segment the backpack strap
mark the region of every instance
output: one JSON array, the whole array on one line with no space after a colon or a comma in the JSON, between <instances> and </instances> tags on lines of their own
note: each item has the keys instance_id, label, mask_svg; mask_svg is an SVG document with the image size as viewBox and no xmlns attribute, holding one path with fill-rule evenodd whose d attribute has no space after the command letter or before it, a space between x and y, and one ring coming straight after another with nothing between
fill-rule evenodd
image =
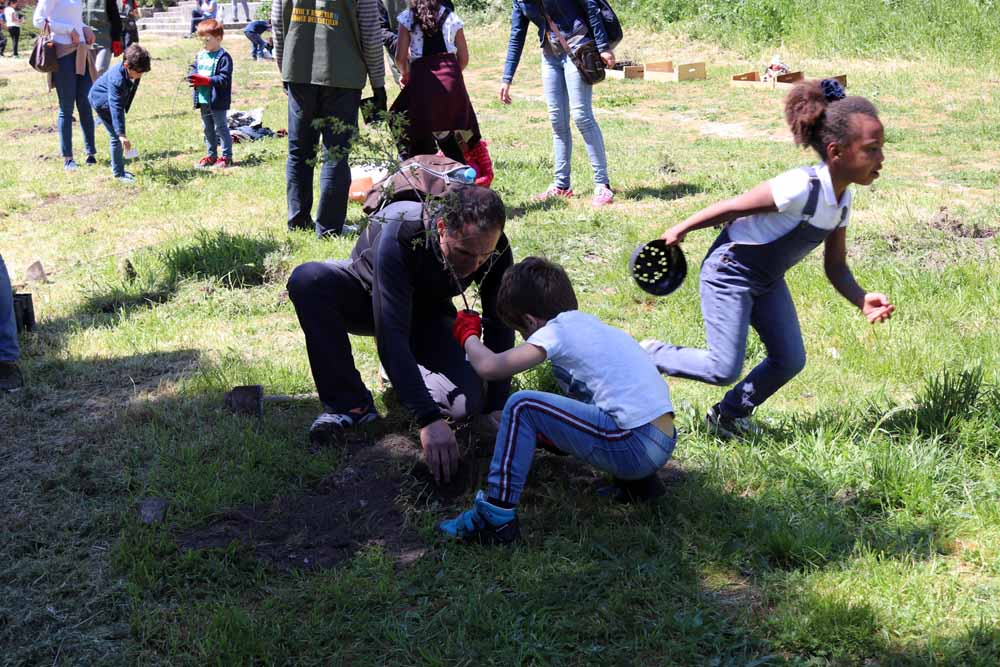
<instances>
[{"instance_id":1,"label":"backpack strap","mask_svg":"<svg viewBox=\"0 0 1000 667\"><path fill-rule=\"evenodd\" d=\"M816 213L821 184L815 168L810 166L804 169L809 177L809 190L807 200L802 212L801 223L808 223Z\"/></svg>"}]
</instances>

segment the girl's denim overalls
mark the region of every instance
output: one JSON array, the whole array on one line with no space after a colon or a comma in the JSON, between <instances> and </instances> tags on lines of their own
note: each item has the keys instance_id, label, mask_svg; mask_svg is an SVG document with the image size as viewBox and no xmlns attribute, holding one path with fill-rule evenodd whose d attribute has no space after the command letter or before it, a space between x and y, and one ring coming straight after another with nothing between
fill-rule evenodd
<instances>
[{"instance_id":1,"label":"girl's denim overalls","mask_svg":"<svg viewBox=\"0 0 1000 667\"><path fill-rule=\"evenodd\" d=\"M767 244L753 245L731 242L727 229L723 229L703 260L700 278L700 294L708 344L708 350L665 345L651 349L650 353L660 371L671 376L684 377L718 385L732 384L740 377L745 356L748 326L754 327L767 351L767 357L727 393L721 403L722 413L729 417L745 417L803 369L806 356L795 308L784 278L784 273L823 242L833 230L822 229L809 223L817 208L821 184L814 167L808 167L809 192L800 223L785 235Z\"/></svg>"}]
</instances>

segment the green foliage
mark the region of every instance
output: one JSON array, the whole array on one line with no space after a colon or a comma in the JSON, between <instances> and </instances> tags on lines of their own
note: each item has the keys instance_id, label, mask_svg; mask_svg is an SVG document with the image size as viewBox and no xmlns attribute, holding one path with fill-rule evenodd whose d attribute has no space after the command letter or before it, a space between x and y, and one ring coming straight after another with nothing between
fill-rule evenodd
<instances>
[{"instance_id":1,"label":"green foliage","mask_svg":"<svg viewBox=\"0 0 1000 667\"><path fill-rule=\"evenodd\" d=\"M932 56L963 62L995 62L998 48L995 36L1000 32L1000 16L993 2L978 0L886 0L879 2L860 0L822 0L806 3L789 0L624 0L613 4L625 23L626 36L629 24L646 25L655 29L674 28L696 38L709 38L751 51L761 48L793 48L821 55L845 55L872 57L879 55Z\"/></svg>"},{"instance_id":2,"label":"green foliage","mask_svg":"<svg viewBox=\"0 0 1000 667\"><path fill-rule=\"evenodd\" d=\"M255 20L270 20L271 10L272 4L271 0L264 0L258 5L254 16Z\"/></svg>"}]
</instances>

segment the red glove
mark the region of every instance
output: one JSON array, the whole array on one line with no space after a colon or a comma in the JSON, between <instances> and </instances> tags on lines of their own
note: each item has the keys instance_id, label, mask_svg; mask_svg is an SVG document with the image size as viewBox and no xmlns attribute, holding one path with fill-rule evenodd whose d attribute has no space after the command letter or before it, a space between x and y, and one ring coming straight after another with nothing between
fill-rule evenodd
<instances>
[{"instance_id":1,"label":"red glove","mask_svg":"<svg viewBox=\"0 0 1000 667\"><path fill-rule=\"evenodd\" d=\"M492 160L487 148L487 144L484 140L480 140L474 147L464 154L464 159L467 164L475 168L478 174L474 184L485 187L489 187L494 179Z\"/></svg>"},{"instance_id":2,"label":"red glove","mask_svg":"<svg viewBox=\"0 0 1000 667\"><path fill-rule=\"evenodd\" d=\"M474 311L470 310L463 310L457 314L453 327L453 336L463 350L464 350L467 339L472 336L482 337L482 327L480 315Z\"/></svg>"},{"instance_id":3,"label":"red glove","mask_svg":"<svg viewBox=\"0 0 1000 667\"><path fill-rule=\"evenodd\" d=\"M189 77L189 81L190 85L198 87L209 86L212 84L209 77L199 74L191 74Z\"/></svg>"},{"instance_id":4,"label":"red glove","mask_svg":"<svg viewBox=\"0 0 1000 667\"><path fill-rule=\"evenodd\" d=\"M123 52L123 47L121 41L112 41L111 45L111 49L114 57L120 56Z\"/></svg>"}]
</instances>

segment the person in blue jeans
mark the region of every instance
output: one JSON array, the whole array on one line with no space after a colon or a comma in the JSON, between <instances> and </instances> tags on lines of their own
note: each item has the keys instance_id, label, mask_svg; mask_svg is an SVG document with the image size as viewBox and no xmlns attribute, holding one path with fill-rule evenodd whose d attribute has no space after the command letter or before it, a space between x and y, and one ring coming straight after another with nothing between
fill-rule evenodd
<instances>
[{"instance_id":1,"label":"person in blue jeans","mask_svg":"<svg viewBox=\"0 0 1000 667\"><path fill-rule=\"evenodd\" d=\"M448 536L485 544L507 544L517 539L519 531L516 511L538 444L573 455L613 475L622 492L659 485L655 472L669 461L677 440L670 390L641 346L629 334L577 309L577 300L569 278L560 266L539 257L529 257L505 271L497 298L497 312L505 323L519 331L526 340L522 345L496 354L480 341L480 317L470 310L459 313L452 331L478 375L485 380L505 379L549 360L556 379L568 396L535 391L519 391L508 398L501 416L486 492L478 491L472 508L438 526Z\"/></svg>"},{"instance_id":2,"label":"person in blue jeans","mask_svg":"<svg viewBox=\"0 0 1000 667\"><path fill-rule=\"evenodd\" d=\"M816 166L788 171L732 199L712 205L667 230L661 237L670 245L680 244L692 230L725 224L701 265L700 290L708 349L685 348L650 339L642 343L662 373L720 385L733 384L742 372L749 326L755 328L768 356L712 407L705 418L709 429L726 439L759 431L748 419L753 411L804 368L806 356L796 311L783 274L818 246L824 244L824 267L827 278L839 293L858 308L871 324L889 319L895 308L885 294L861 289L846 263L846 231L852 203L851 184L870 185L878 178L883 162L884 129L874 105L863 97L847 97L838 80L807 81L794 87L785 101L785 114L796 144L813 148L822 161Z\"/></svg>"},{"instance_id":3,"label":"person in blue jeans","mask_svg":"<svg viewBox=\"0 0 1000 667\"><path fill-rule=\"evenodd\" d=\"M138 88L141 77L151 69L151 63L148 51L138 44L132 44L126 51L122 64L112 67L99 78L91 90L89 99L100 120L110 135L111 167L114 177L122 182L131 183L135 181L135 176L125 170L125 160L123 151L131 151L132 145L126 134L125 117L130 108Z\"/></svg>"},{"instance_id":4,"label":"person in blue jeans","mask_svg":"<svg viewBox=\"0 0 1000 667\"><path fill-rule=\"evenodd\" d=\"M233 62L232 57L221 45L224 35L223 23L214 19L207 19L197 25L197 34L204 47L197 55L188 79L192 88L193 107L200 110L207 154L197 163L196 168L227 168L233 165L233 144L227 121L227 112L231 106ZM218 146L221 141L223 150L222 156L218 157Z\"/></svg>"},{"instance_id":5,"label":"person in blue jeans","mask_svg":"<svg viewBox=\"0 0 1000 667\"><path fill-rule=\"evenodd\" d=\"M555 177L553 184L535 199L543 200L555 197L571 198L574 194L571 185L572 136L570 126L571 117L583 138L593 171L594 191L592 203L596 208L613 202L613 193L610 184L604 138L592 110L592 86L586 83L550 26L549 18L572 50L587 41L593 41L607 67L612 67L615 61L598 7L594 0L539 0L531 2L513 0L509 41L499 94L502 103L511 104L510 89L524 47L529 25L533 22L537 27L542 54L542 74L543 88L553 132Z\"/></svg>"},{"instance_id":6,"label":"person in blue jeans","mask_svg":"<svg viewBox=\"0 0 1000 667\"><path fill-rule=\"evenodd\" d=\"M244 34L252 45L252 54L251 56L253 60L264 59L270 59L272 46L261 37L263 33L271 31L271 25L269 20L256 20L247 24L244 30Z\"/></svg>"},{"instance_id":7,"label":"person in blue jeans","mask_svg":"<svg viewBox=\"0 0 1000 667\"><path fill-rule=\"evenodd\" d=\"M15 316L13 306L13 295L11 283L2 255L0 255L0 392L15 391L23 387L23 379L18 365L19 353Z\"/></svg>"}]
</instances>

